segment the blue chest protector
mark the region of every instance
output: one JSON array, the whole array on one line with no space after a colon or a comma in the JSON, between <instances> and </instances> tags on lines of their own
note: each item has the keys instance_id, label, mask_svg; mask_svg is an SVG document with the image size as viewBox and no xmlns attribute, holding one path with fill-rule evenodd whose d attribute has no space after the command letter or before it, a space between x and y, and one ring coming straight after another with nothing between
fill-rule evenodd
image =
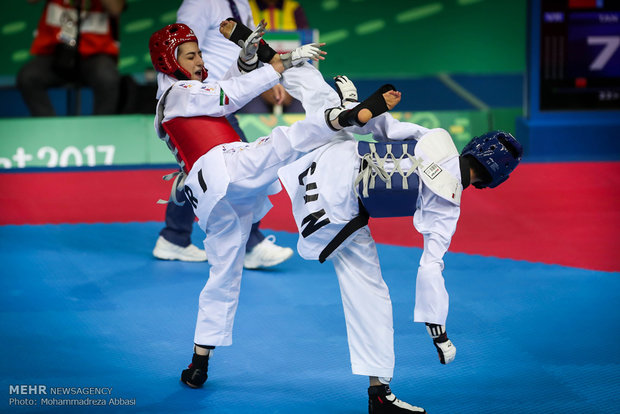
<instances>
[{"instance_id":1,"label":"blue chest protector","mask_svg":"<svg viewBox=\"0 0 620 414\"><path fill-rule=\"evenodd\" d=\"M367 224L369 218L409 216L413 216L416 209L419 187L419 177L416 172L417 167L421 162L414 157L415 139L402 141L370 143L359 141L357 147L358 154L361 158L360 171L355 183L355 188L358 195L359 207L359 214L344 226L341 230L319 255L319 260L322 264L350 235Z\"/></svg>"},{"instance_id":2,"label":"blue chest protector","mask_svg":"<svg viewBox=\"0 0 620 414\"><path fill-rule=\"evenodd\" d=\"M389 217L412 216L416 209L419 187L419 177L415 171L420 162L414 157L414 149L417 141L413 140L382 142L373 143L359 141L357 147L359 156L361 157L360 172L356 180L356 190L361 203L370 217Z\"/></svg>"}]
</instances>

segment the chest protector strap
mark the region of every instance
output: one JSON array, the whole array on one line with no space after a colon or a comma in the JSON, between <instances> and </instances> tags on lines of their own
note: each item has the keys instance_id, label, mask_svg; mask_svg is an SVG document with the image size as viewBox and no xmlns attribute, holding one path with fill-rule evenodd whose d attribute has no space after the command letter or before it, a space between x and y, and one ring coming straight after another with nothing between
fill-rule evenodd
<instances>
[{"instance_id":1,"label":"chest protector strap","mask_svg":"<svg viewBox=\"0 0 620 414\"><path fill-rule=\"evenodd\" d=\"M417 141L413 140L371 143L359 141L357 146L358 154L361 158L360 171L355 181L355 187L360 200L370 217L388 217L413 216L415 211L419 188L419 178L415 171L421 162L414 155L414 151Z\"/></svg>"}]
</instances>

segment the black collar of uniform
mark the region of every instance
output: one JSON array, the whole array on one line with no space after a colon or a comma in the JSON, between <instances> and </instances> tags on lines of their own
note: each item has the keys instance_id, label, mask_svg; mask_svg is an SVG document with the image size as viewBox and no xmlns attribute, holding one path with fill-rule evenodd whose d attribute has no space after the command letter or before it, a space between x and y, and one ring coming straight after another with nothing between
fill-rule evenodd
<instances>
[{"instance_id":1,"label":"black collar of uniform","mask_svg":"<svg viewBox=\"0 0 620 414\"><path fill-rule=\"evenodd\" d=\"M463 189L467 188L470 184L471 177L470 174L470 164L469 160L465 157L459 156L459 161L461 176L461 180L463 188Z\"/></svg>"}]
</instances>

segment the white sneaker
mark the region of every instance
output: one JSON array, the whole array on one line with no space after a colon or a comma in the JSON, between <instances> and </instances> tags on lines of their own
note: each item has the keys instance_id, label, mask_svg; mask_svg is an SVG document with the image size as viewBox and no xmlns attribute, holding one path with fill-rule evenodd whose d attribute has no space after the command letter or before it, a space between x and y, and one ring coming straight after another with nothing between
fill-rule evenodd
<instances>
[{"instance_id":1,"label":"white sneaker","mask_svg":"<svg viewBox=\"0 0 620 414\"><path fill-rule=\"evenodd\" d=\"M287 247L281 247L274 244L275 240L275 235L270 235L254 247L251 251L246 253L244 260L244 267L247 269L255 269L275 266L290 258L294 253L292 249Z\"/></svg>"},{"instance_id":2,"label":"white sneaker","mask_svg":"<svg viewBox=\"0 0 620 414\"><path fill-rule=\"evenodd\" d=\"M159 259L166 260L176 260L192 262L202 262L207 261L207 256L205 251L191 244L186 247L176 245L168 241L160 235L157 240L156 245L153 251L153 256Z\"/></svg>"}]
</instances>

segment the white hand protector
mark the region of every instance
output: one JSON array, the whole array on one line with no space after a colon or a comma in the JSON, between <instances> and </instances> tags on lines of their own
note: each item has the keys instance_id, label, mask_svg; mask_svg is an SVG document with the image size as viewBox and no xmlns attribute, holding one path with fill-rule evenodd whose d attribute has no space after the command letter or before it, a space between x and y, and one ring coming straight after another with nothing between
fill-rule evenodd
<instances>
[{"instance_id":1,"label":"white hand protector","mask_svg":"<svg viewBox=\"0 0 620 414\"><path fill-rule=\"evenodd\" d=\"M335 80L336 90L340 98L343 105L347 102L358 102L358 97L357 90L354 84L347 76L339 75L334 78Z\"/></svg>"},{"instance_id":2,"label":"white hand protector","mask_svg":"<svg viewBox=\"0 0 620 414\"><path fill-rule=\"evenodd\" d=\"M242 61L247 64L253 64L257 62L258 58L256 54L258 49L259 44L262 38L265 33L265 28L266 24L263 19L245 41L239 39L238 43L241 48L240 54L239 56Z\"/></svg>"},{"instance_id":3,"label":"white hand protector","mask_svg":"<svg viewBox=\"0 0 620 414\"><path fill-rule=\"evenodd\" d=\"M303 63L304 61L312 59L313 60L319 60L322 54L319 43L312 43L303 45L296 48L292 51L288 53L281 55L281 59L284 66L287 69L293 66L297 66Z\"/></svg>"},{"instance_id":4,"label":"white hand protector","mask_svg":"<svg viewBox=\"0 0 620 414\"><path fill-rule=\"evenodd\" d=\"M443 342L434 342L441 364L448 364L454 361L456 353L456 348L449 339Z\"/></svg>"},{"instance_id":5,"label":"white hand protector","mask_svg":"<svg viewBox=\"0 0 620 414\"><path fill-rule=\"evenodd\" d=\"M452 342L447 338L446 330L444 325L426 323L426 328L428 332L432 339L438 353L439 358L441 364L448 364L455 359L456 352L456 348Z\"/></svg>"}]
</instances>

